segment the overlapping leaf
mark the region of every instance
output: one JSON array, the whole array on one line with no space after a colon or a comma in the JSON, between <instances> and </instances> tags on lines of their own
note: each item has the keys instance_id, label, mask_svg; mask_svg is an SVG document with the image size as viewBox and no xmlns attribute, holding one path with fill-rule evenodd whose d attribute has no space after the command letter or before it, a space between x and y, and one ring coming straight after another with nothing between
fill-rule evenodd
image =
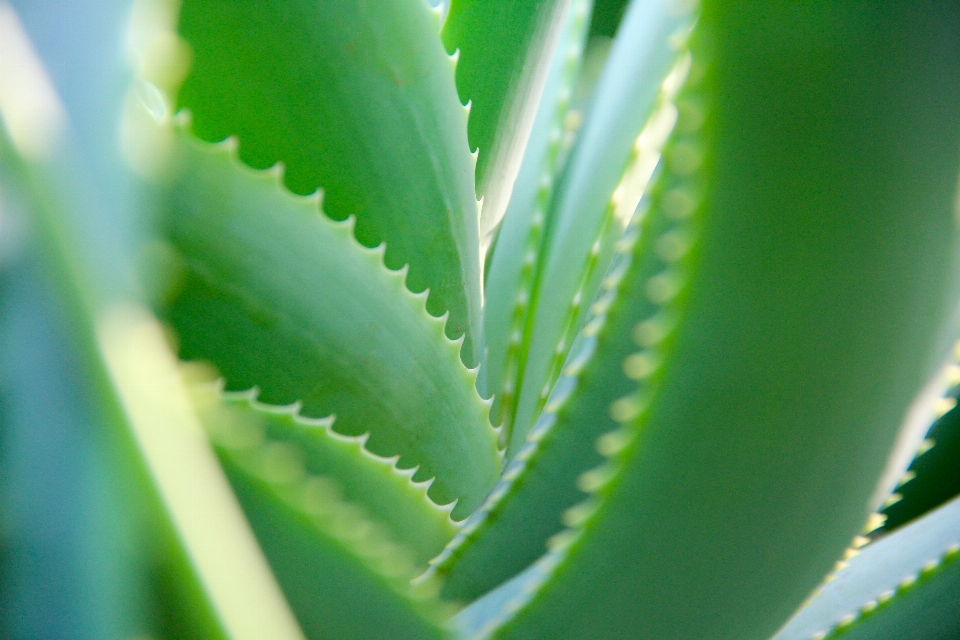
<instances>
[{"instance_id":1,"label":"overlapping leaf","mask_svg":"<svg viewBox=\"0 0 960 640\"><path fill-rule=\"evenodd\" d=\"M383 249L364 249L352 236L352 219L338 224L322 214L316 198L298 198L283 190L280 173L245 171L224 147L219 153L184 145L178 185L172 187L165 228L179 261L180 279L171 289L165 314L179 334L182 358L210 360L225 378L227 390L258 389L261 402L282 405L300 402L303 416L314 418L336 415L336 431L353 437L370 432L366 447L380 456L400 455L400 468L418 467L414 480L436 478L429 493L439 505L459 500L453 516L462 519L478 505L500 471L495 433L487 422L488 406L475 392L476 373L465 369L458 358L458 345L443 336L443 322L426 313L423 295L415 296L405 288L405 271L393 272L382 266Z\"/></svg>"},{"instance_id":2,"label":"overlapping leaf","mask_svg":"<svg viewBox=\"0 0 960 640\"><path fill-rule=\"evenodd\" d=\"M193 111L195 132L211 143L235 134L239 138L241 159L259 169L282 162L286 168L285 184L297 194L310 194L320 187L325 191L326 213L339 221L355 216L357 240L369 248L386 241L386 265L395 270L409 263L408 285L415 293L430 289L427 309L436 317L448 312L447 337L466 336L463 361L472 367L479 362L481 346L479 241L473 179L474 162L468 150L465 112L457 99L452 63L440 43L438 16L423 0L305 0L275 2L187 0L181 8L180 32L193 49L193 64L177 102Z\"/></svg>"},{"instance_id":3,"label":"overlapping leaf","mask_svg":"<svg viewBox=\"0 0 960 640\"><path fill-rule=\"evenodd\" d=\"M672 218L694 247L680 260L667 261L654 277L639 269L621 284L632 306L642 295L657 308L610 317L592 363L594 378L638 377L640 386L611 404L574 391L565 403L597 421L607 415L622 426L598 439L597 447L610 461L581 476L577 484L591 496L564 515L569 529L552 539L550 551L520 578L497 614L480 621L478 635L501 638L676 637L759 639L769 637L817 584L861 526L904 413L938 365L950 341L950 317L957 300L958 229L954 211L960 154L960 106L954 81L960 71L953 27L943 24L906 45L875 38L895 20L916 29L933 24L933 13L861 7L854 11L795 3L788 10L758 2L747 7L705 4L696 37L689 80L679 99L700 107L680 112L676 135L664 152L665 163L646 224ZM890 74L926 89L899 91ZM881 177L895 166L903 178L894 185ZM879 99L893 89L898 100Z\"/></svg>"},{"instance_id":4,"label":"overlapping leaf","mask_svg":"<svg viewBox=\"0 0 960 640\"><path fill-rule=\"evenodd\" d=\"M543 250L537 256L515 365L516 373L511 405L502 411L509 438L508 455L514 455L542 409L614 253L613 247L632 215L677 115L672 99L687 70L681 55L686 31L692 18L688 10L679 10L656 1L639 0L631 5L595 90L595 94L548 211Z\"/></svg>"},{"instance_id":5,"label":"overlapping leaf","mask_svg":"<svg viewBox=\"0 0 960 640\"><path fill-rule=\"evenodd\" d=\"M932 640L953 637L960 631L960 616L956 607L956 596L960 581L960 499L956 499L867 547L849 561L849 565L832 575L830 582L822 586L811 600L776 635L773 640L860 639L884 640L907 637L918 640Z\"/></svg>"},{"instance_id":6,"label":"overlapping leaf","mask_svg":"<svg viewBox=\"0 0 960 640\"><path fill-rule=\"evenodd\" d=\"M481 243L487 246L508 205L528 140L556 45L571 0L547 0L543 2L529 2L522 0L452 0L442 33L444 43L451 53L458 51L457 86L461 99L470 104L469 137L471 148L479 151L476 169L477 195L483 199L480 224Z\"/></svg>"}]
</instances>

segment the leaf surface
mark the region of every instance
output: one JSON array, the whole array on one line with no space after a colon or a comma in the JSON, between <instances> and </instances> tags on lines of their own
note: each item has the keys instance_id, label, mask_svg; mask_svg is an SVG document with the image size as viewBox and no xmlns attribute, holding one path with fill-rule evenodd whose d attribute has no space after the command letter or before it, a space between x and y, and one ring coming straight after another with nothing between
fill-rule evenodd
<instances>
[{"instance_id":1,"label":"leaf surface","mask_svg":"<svg viewBox=\"0 0 960 640\"><path fill-rule=\"evenodd\" d=\"M222 463L281 586L307 636L313 640L362 640L379 638L394 640L442 639L446 635L441 625L446 613L443 606L432 598L427 586L412 588L408 582L414 574L411 558L358 509L340 499L328 479L307 474L288 446L282 443L260 445L247 442L251 445L219 450Z\"/></svg>"},{"instance_id":2,"label":"leaf surface","mask_svg":"<svg viewBox=\"0 0 960 640\"><path fill-rule=\"evenodd\" d=\"M316 419L335 414L337 432L355 437L370 432L367 448L380 456L400 455L400 468L419 467L414 480L436 478L428 493L439 505L459 500L452 515L461 519L472 511L495 481L500 466L495 434L488 422L489 407L475 391L476 372L465 369L458 357L458 344L444 337L442 320L431 317L424 308L424 295L412 295L404 285L405 272L392 272L382 264L383 249L365 249L352 236L352 220L336 223L322 214L316 198L298 198L283 190L278 173L246 171L225 148L218 153L188 144L183 146L182 174L171 192L165 227L180 262L180 279L171 287L166 315L179 334L182 359L210 360L226 380L226 390L241 391L256 387L262 402L279 405L301 403L302 415Z\"/></svg>"},{"instance_id":3,"label":"leaf surface","mask_svg":"<svg viewBox=\"0 0 960 640\"><path fill-rule=\"evenodd\" d=\"M893 533L868 545L842 569L831 575L831 580L822 586L805 606L797 612L772 640L811 640L815 638L868 638L879 640L910 637L919 640L930 640L954 637L960 629L960 616L955 605L960 578L960 500L955 499Z\"/></svg>"},{"instance_id":4,"label":"leaf surface","mask_svg":"<svg viewBox=\"0 0 960 640\"><path fill-rule=\"evenodd\" d=\"M517 364L517 379L511 405L505 414L505 427L509 436L508 456L516 453L543 407L571 345L582 324L614 253L613 247L629 222L677 114L671 100L685 73L684 65L676 66L691 19L687 11L676 12L660 0L642 0L632 4L612 48L572 150L549 207L544 249L538 254ZM664 83L673 68L673 79Z\"/></svg>"},{"instance_id":5,"label":"leaf surface","mask_svg":"<svg viewBox=\"0 0 960 640\"><path fill-rule=\"evenodd\" d=\"M487 246L507 207L516 179L570 0L547 0L536 2L521 0L452 0L441 35L449 52L458 51L457 86L461 99L471 105L468 127L471 148L479 151L476 169L477 195L483 199L480 224L481 243Z\"/></svg>"},{"instance_id":6,"label":"leaf surface","mask_svg":"<svg viewBox=\"0 0 960 640\"><path fill-rule=\"evenodd\" d=\"M947 406L955 404L932 425L923 445L924 451L914 459L896 492L897 501L882 510L886 518L883 530L891 532L960 494L960 410L956 405L956 398L952 394L943 399Z\"/></svg>"},{"instance_id":7,"label":"leaf surface","mask_svg":"<svg viewBox=\"0 0 960 640\"><path fill-rule=\"evenodd\" d=\"M309 420L298 415L295 407L277 407L256 402L249 394L221 394L215 388L200 388L194 390L194 398L204 424L214 441L227 448L236 440L250 443L281 442L307 473L327 478L346 501L362 507L380 523L391 537L411 550L416 564L421 565L437 554L458 529L450 518L450 508L437 507L427 496L427 483L414 483L411 478L414 470L402 471L394 467L397 458L381 458L370 453L364 447L366 437L343 437L332 430L333 420Z\"/></svg>"},{"instance_id":8,"label":"leaf surface","mask_svg":"<svg viewBox=\"0 0 960 640\"><path fill-rule=\"evenodd\" d=\"M266 2L223 0L188 0L182 5L179 31L193 48L193 65L177 101L192 111L194 132L211 143L235 134L240 140L240 159L258 169L284 163L286 185L297 194L309 194L321 187L325 193L325 212L338 221L355 215L357 239L368 248L387 242L386 264L393 270L409 264L408 286L417 293L430 288L427 308L435 317L450 312L446 333L452 340L466 334L463 358L468 367L477 365L481 351L480 268L477 211L473 185L474 163L467 146L465 113L457 98L452 62L440 43L438 17L422 0L306 0Z\"/></svg>"},{"instance_id":9,"label":"leaf surface","mask_svg":"<svg viewBox=\"0 0 960 640\"><path fill-rule=\"evenodd\" d=\"M512 405L521 340L529 306L532 281L539 254L542 249L546 217L567 132L566 120L582 57L590 4L589 0L575 0L571 5L552 64L511 200L499 229L485 284L484 328L488 353L486 375L488 387L495 395L495 412ZM498 424L504 419L499 417L493 420Z\"/></svg>"},{"instance_id":10,"label":"leaf surface","mask_svg":"<svg viewBox=\"0 0 960 640\"><path fill-rule=\"evenodd\" d=\"M552 539L549 550L520 580L519 595L482 623L477 636L498 638L675 637L758 640L770 637L826 573L882 497L875 494L905 413L943 360L952 340L951 316L957 303L960 236L955 210L960 159L960 30L936 10L819 6L814 4L706 3L691 44L692 66L679 100L701 107L680 112L674 136L667 146L646 223L669 218L694 245L677 261L668 250L658 275L620 285L645 296L656 309L613 316L602 330L613 339L593 356L594 375L637 377L635 390L611 403L573 392L567 402L593 423L607 415L622 426L596 441L608 462L580 476L577 483L590 496L563 516L568 529ZM894 22L915 38L894 43L881 37ZM633 295L622 298L641 311Z\"/></svg>"}]
</instances>

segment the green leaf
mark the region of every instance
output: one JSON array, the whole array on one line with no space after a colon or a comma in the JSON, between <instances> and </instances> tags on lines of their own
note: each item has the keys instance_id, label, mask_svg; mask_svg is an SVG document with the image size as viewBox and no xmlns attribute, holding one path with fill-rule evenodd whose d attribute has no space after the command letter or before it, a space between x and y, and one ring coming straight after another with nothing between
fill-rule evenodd
<instances>
[{"instance_id":1,"label":"green leaf","mask_svg":"<svg viewBox=\"0 0 960 640\"><path fill-rule=\"evenodd\" d=\"M924 443L922 451L913 461L895 494L896 501L882 510L887 519L884 524L884 531L893 531L960 494L960 458L960 410L954 397L949 396L943 400L953 406L932 425Z\"/></svg>"},{"instance_id":2,"label":"green leaf","mask_svg":"<svg viewBox=\"0 0 960 640\"><path fill-rule=\"evenodd\" d=\"M539 2L520 0L452 0L442 33L443 41L449 52L459 51L456 78L460 98L470 104L469 137L471 148L479 151L476 171L477 195L483 199L480 226L480 240L487 247L504 214L511 196L565 17L571 0L546 0Z\"/></svg>"},{"instance_id":3,"label":"green leaf","mask_svg":"<svg viewBox=\"0 0 960 640\"><path fill-rule=\"evenodd\" d=\"M583 322L612 256L614 243L621 236L637 204L677 113L671 102L687 67L675 65L692 17L685 11L677 12L659 1L641 0L632 4L610 53L592 101L549 208L545 244L536 264L517 362L517 379L511 405L505 409L504 425L509 437L508 455L514 455L542 409L572 343ZM670 81L663 82L674 67Z\"/></svg>"},{"instance_id":4,"label":"green leaf","mask_svg":"<svg viewBox=\"0 0 960 640\"><path fill-rule=\"evenodd\" d=\"M188 144L182 145L181 174L171 190L164 228L180 259L181 279L172 288L165 314L179 335L182 359L209 359L226 379L226 390L259 389L258 400L273 405L301 403L303 416L315 418L336 414L336 431L348 435L370 434L366 447L384 457L400 455L400 468L419 467L414 480L436 478L428 493L439 505L459 500L452 516L462 519L476 507L497 478L500 463L495 434L488 422L489 404L480 399L475 389L476 372L465 369L458 356L459 344L444 337L442 320L431 317L424 308L424 295L413 295L404 287L405 271L393 272L383 266L383 248L365 249L352 236L353 220L333 222L320 211L317 198L294 197L282 188L280 172L249 171L233 158L228 144L217 151Z\"/></svg>"},{"instance_id":5,"label":"green leaf","mask_svg":"<svg viewBox=\"0 0 960 640\"><path fill-rule=\"evenodd\" d=\"M597 446L610 460L577 479L589 498L564 514L569 529L551 539L551 550L532 567L518 598L507 601L480 633L498 638L679 638L761 640L772 635L830 568L882 496L875 493L905 413L942 361L952 339L951 317L957 305L960 244L956 204L960 154L960 52L955 48L959 15L945 22L940 11L868 6L757 3L706 4L691 45L693 59L687 86L677 98L701 109L682 110L644 223L646 230L659 218L676 220L668 233L638 244L660 250L661 271L641 281L625 276L621 312L603 324L591 378L640 377L639 386L611 404L574 392L566 403L594 421L607 414L622 427L598 439ZM694 246L680 256L664 236L678 232ZM907 41L881 38L896 26Z\"/></svg>"},{"instance_id":6,"label":"green leaf","mask_svg":"<svg viewBox=\"0 0 960 640\"><path fill-rule=\"evenodd\" d=\"M445 634L441 626L448 613L443 605L434 599L429 583L411 587L408 581L416 575L411 556L358 509L338 497L336 481L306 473L289 443L260 443L245 437L234 438L233 448L220 447L220 458L276 575L307 636L313 640L409 639L444 638Z\"/></svg>"},{"instance_id":7,"label":"green leaf","mask_svg":"<svg viewBox=\"0 0 960 640\"><path fill-rule=\"evenodd\" d=\"M498 231L496 249L488 259L489 271L485 284L484 328L487 350L487 386L495 395L495 416L501 407L511 407L520 345L515 339L522 337L529 300L534 268L541 250L547 210L563 148L568 109L579 70L590 6L590 0L575 0L571 5L550 70L524 157L507 211ZM493 421L501 424L502 417Z\"/></svg>"},{"instance_id":8,"label":"green leaf","mask_svg":"<svg viewBox=\"0 0 960 640\"><path fill-rule=\"evenodd\" d=\"M960 616L957 612L956 599L960 581L960 498L954 500L893 533L867 546L815 593L807 604L797 612L772 640L811 640L815 638L830 638L883 640L908 637L917 640L935 640L955 637L960 630Z\"/></svg>"},{"instance_id":9,"label":"green leaf","mask_svg":"<svg viewBox=\"0 0 960 640\"><path fill-rule=\"evenodd\" d=\"M193 66L177 102L192 111L194 131L206 141L219 141L231 135L239 136L241 160L259 169L283 162L286 184L294 193L307 194L324 189L327 214L340 221L355 215L357 239L368 248L387 242L386 264L393 270L409 264L408 286L415 292L430 290L427 308L435 317L450 312L446 332L452 338L467 335L462 359L469 366L476 365L482 352L479 241L473 179L474 163L467 146L465 113L457 98L452 63L440 43L438 17L423 0L307 0L268 2L221 0L186 0L181 9L180 32L193 48Z\"/></svg>"},{"instance_id":10,"label":"green leaf","mask_svg":"<svg viewBox=\"0 0 960 640\"><path fill-rule=\"evenodd\" d=\"M572 347L571 354L539 420L522 447L506 467L500 481L477 512L472 515L441 556L432 562L434 573L444 577L443 596L469 602L523 569L547 551L547 540L563 529L563 513L584 499L576 484L577 477L605 460L593 445L599 437L616 429L617 423L604 412L597 415L597 406L607 406L632 390L636 383L605 363L606 354L627 351L633 346L629 331L616 336L602 328L624 314L634 317L650 313L656 308L641 291L622 290L621 283L643 283L661 271L663 263L651 244L672 228L673 222L657 216L641 229L645 209L641 209L617 247L619 251L603 284L604 296L593 308L585 330ZM635 252L642 256L637 263L632 259Z\"/></svg>"},{"instance_id":11,"label":"green leaf","mask_svg":"<svg viewBox=\"0 0 960 640\"><path fill-rule=\"evenodd\" d=\"M364 447L366 436L352 437L338 435L332 430L333 420L309 420L298 415L297 406L277 407L257 403L250 394L221 394L211 387L194 389L194 400L204 424L216 444L229 448L231 442L240 439L251 442L269 441L281 443L297 457L308 473L325 477L337 485L345 500L362 507L378 521L393 538L411 550L417 565L423 565L438 553L457 531L457 526L450 520L450 508L437 507L426 495L428 483L414 483L411 478L415 470L401 471L394 466L397 458L380 458L368 452Z\"/></svg>"},{"instance_id":12,"label":"green leaf","mask_svg":"<svg viewBox=\"0 0 960 640\"><path fill-rule=\"evenodd\" d=\"M822 640L897 640L908 637L912 640L945 640L956 637L960 631L960 618L957 614L956 598L960 588L960 563L956 549L943 558L940 565L922 570L913 584L907 581L899 587L892 601L858 620L853 626L837 630L837 634L828 636Z\"/></svg>"}]
</instances>

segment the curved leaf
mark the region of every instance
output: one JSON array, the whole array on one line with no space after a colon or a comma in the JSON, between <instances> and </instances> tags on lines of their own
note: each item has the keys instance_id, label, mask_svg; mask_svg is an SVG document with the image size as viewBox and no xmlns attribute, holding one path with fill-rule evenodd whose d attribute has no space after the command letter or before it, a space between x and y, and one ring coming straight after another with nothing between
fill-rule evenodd
<instances>
[{"instance_id":1,"label":"curved leaf","mask_svg":"<svg viewBox=\"0 0 960 640\"><path fill-rule=\"evenodd\" d=\"M404 286L405 272L390 272L382 263L383 248L365 249L352 238L352 220L335 223L321 213L316 199L294 197L281 188L279 173L246 171L224 148L218 153L184 144L179 181L170 190L165 225L169 240L180 258L181 278L170 292L166 315L179 334L182 359L209 359L226 379L227 390L259 389L259 400L273 405L300 402L305 417L336 415L337 431L347 435L370 433L367 448L381 456L399 455L401 468L419 467L415 480L435 479L429 494L439 505L459 500L453 515L462 518L471 512L494 483L500 467L495 434L487 422L489 407L475 392L476 373L464 368L458 357L458 344L444 337L442 320L431 317L424 308L424 295L412 295Z\"/></svg>"},{"instance_id":2,"label":"curved leaf","mask_svg":"<svg viewBox=\"0 0 960 640\"><path fill-rule=\"evenodd\" d=\"M482 353L480 270L476 201L473 186L473 162L467 145L465 113L457 98L452 64L439 39L437 14L422 0L305 0L265 2L250 0L186 0L181 8L180 32L193 48L193 67L180 92L179 104L192 110L194 132L211 143L235 134L239 138L241 159L257 169L284 163L286 185L297 194L309 194L321 187L325 193L326 213L339 221L355 215L357 239L368 248L387 242L386 263L392 270L410 264L408 285L415 293L430 289L427 307L432 315L451 314L445 331L450 338L466 335L463 359L469 367L477 364Z\"/></svg>"},{"instance_id":3,"label":"curved leaf","mask_svg":"<svg viewBox=\"0 0 960 640\"><path fill-rule=\"evenodd\" d=\"M597 291L614 251L613 246L623 232L637 204L677 114L672 99L687 68L676 63L692 18L687 10L678 12L660 0L638 0L631 5L606 64L549 208L545 244L535 267L528 311L518 358L516 391L503 423L509 437L508 455L515 454L538 415Z\"/></svg>"},{"instance_id":4,"label":"curved leaf","mask_svg":"<svg viewBox=\"0 0 960 640\"><path fill-rule=\"evenodd\" d=\"M547 551L547 539L563 530L563 513L584 499L576 484L577 477L604 461L594 445L598 438L618 426L608 415L595 413L596 406L606 406L630 392L636 383L605 362L609 354L631 349L630 333L612 334L604 328L623 314L633 317L650 313L654 306L633 283L644 283L663 269L663 262L651 243L664 236L680 238L671 221L658 216L644 221L644 204L618 245L618 253L602 286L606 296L594 306L585 330L572 347L570 356L539 420L489 496L438 558L431 562L432 572L444 578L443 593L445 597L469 602L523 569Z\"/></svg>"},{"instance_id":5,"label":"curved leaf","mask_svg":"<svg viewBox=\"0 0 960 640\"><path fill-rule=\"evenodd\" d=\"M443 40L449 52L459 51L456 77L459 96L471 106L468 129L471 148L479 151L476 169L477 195L483 199L480 223L480 238L484 246L488 245L507 208L528 140L563 24L571 0L547 0L536 2L524 0L452 0L442 32Z\"/></svg>"},{"instance_id":6,"label":"curved leaf","mask_svg":"<svg viewBox=\"0 0 960 640\"><path fill-rule=\"evenodd\" d=\"M216 443L228 449L236 439L254 443L266 441L283 444L299 461L307 473L325 477L341 491L345 500L362 507L380 523L391 537L411 550L416 564L421 565L438 553L458 529L450 518L451 507L441 508L430 501L426 494L429 483L414 483L411 478L415 470L401 471L394 466L398 458L379 458L363 448L367 436L351 437L338 435L332 430L333 420L309 420L298 415L297 406L277 407L256 402L250 394L220 394L212 387L194 389L194 400L205 426Z\"/></svg>"},{"instance_id":7,"label":"curved leaf","mask_svg":"<svg viewBox=\"0 0 960 640\"><path fill-rule=\"evenodd\" d=\"M607 414L622 426L596 443L610 461L580 476L577 484L591 496L564 515L568 529L552 539L549 552L535 564L519 598L507 602L480 633L498 638L675 637L758 640L769 637L817 584L864 522L904 415L948 350L957 302L960 228L956 214L957 175L960 168L960 15L933 9L869 6L711 2L705 5L692 43L693 63L682 99L702 110L681 111L647 219L679 217L686 238L697 238L692 251L673 263L666 252L662 271L643 282L623 282L660 308L650 314L623 313L604 329L611 336L630 336L635 345L594 355L596 375L638 377L639 388L610 404L571 394L594 421ZM895 25L905 40L880 37Z\"/></svg>"},{"instance_id":8,"label":"curved leaf","mask_svg":"<svg viewBox=\"0 0 960 640\"><path fill-rule=\"evenodd\" d=\"M234 448L219 448L220 458L282 588L308 637L315 640L420 639L442 639L446 635L441 625L447 613L443 605L434 600L428 585L411 588L408 580L415 574L411 558L381 530L380 526L337 496L336 484L324 477L307 474L289 445L282 443L259 443L237 437Z\"/></svg>"},{"instance_id":9,"label":"curved leaf","mask_svg":"<svg viewBox=\"0 0 960 640\"><path fill-rule=\"evenodd\" d=\"M564 141L566 118L581 61L591 0L573 0L552 64L511 200L499 229L494 252L488 258L489 270L485 283L484 329L487 349L486 378L488 387L495 395L494 411L511 406L516 380L516 364L528 307L533 273L542 244L547 210L552 192ZM502 417L493 421L501 424Z\"/></svg>"},{"instance_id":10,"label":"curved leaf","mask_svg":"<svg viewBox=\"0 0 960 640\"><path fill-rule=\"evenodd\" d=\"M956 596L960 587L960 509L960 498L949 503L876 542L868 545L813 596L809 603L799 610L773 640L807 640L830 638L882 640L907 637L917 640L936 640L954 637L960 630L960 618L956 605Z\"/></svg>"}]
</instances>

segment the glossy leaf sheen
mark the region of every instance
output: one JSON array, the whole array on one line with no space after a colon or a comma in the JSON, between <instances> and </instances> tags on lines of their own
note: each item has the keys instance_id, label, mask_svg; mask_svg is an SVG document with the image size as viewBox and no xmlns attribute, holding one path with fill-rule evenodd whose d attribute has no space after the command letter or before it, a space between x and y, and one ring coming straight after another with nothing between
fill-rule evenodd
<instances>
[{"instance_id":1,"label":"glossy leaf sheen","mask_svg":"<svg viewBox=\"0 0 960 640\"><path fill-rule=\"evenodd\" d=\"M219 141L232 134L239 137L241 159L259 169L281 162L286 166L285 183L294 193L307 194L324 189L327 214L336 219L357 218L356 236L365 247L387 243L386 265L394 269L410 264L409 285L417 293L429 287L428 310L438 317L449 310L448 337L467 336L463 357L468 366L476 365L481 337L477 211L473 186L473 163L466 145L466 117L454 87L453 66L437 36L438 18L423 0L303 0L268 2L221 0L186 0L181 8L180 32L193 48L193 67L179 95L179 105L191 109L195 133L207 141Z\"/></svg>"},{"instance_id":2,"label":"glossy leaf sheen","mask_svg":"<svg viewBox=\"0 0 960 640\"><path fill-rule=\"evenodd\" d=\"M484 199L480 225L481 239L485 244L505 213L533 123L557 40L570 0L452 0L442 33L444 43L449 52L459 51L457 70L457 88L462 101L470 103L469 136L471 148L479 150L476 172L477 196Z\"/></svg>"},{"instance_id":3,"label":"glossy leaf sheen","mask_svg":"<svg viewBox=\"0 0 960 640\"><path fill-rule=\"evenodd\" d=\"M641 0L632 4L607 60L586 117L550 205L544 248L538 258L521 352L517 395L506 420L510 431L509 455L514 455L542 409L548 388L558 379L560 367L584 319L614 252L613 248L637 202L615 206L610 203L632 164L643 162L636 151L636 141L663 94L661 84L679 57L677 38L688 28L691 18L689 11L675 11L672 6L659 0ZM655 162L656 142L647 151Z\"/></svg>"},{"instance_id":4,"label":"glossy leaf sheen","mask_svg":"<svg viewBox=\"0 0 960 640\"><path fill-rule=\"evenodd\" d=\"M383 268L380 251L364 249L352 237L349 223L333 223L319 211L316 201L298 198L282 190L276 174L254 174L226 155L186 147L179 187L173 190L165 224L169 239L182 258L182 278L165 313L179 334L182 359L209 359L226 379L227 390L260 389L259 400L271 404L302 403L302 414L310 418L336 414L336 430L351 436L370 432L369 450L383 456L400 455L401 468L420 467L414 479L436 478L429 495L441 505L460 499L454 515L461 518L472 511L495 480L500 465L493 431L487 423L488 408L475 391L475 375L462 367L455 344L444 337L441 322L425 313L422 296L413 296L403 286L403 275Z\"/></svg>"},{"instance_id":5,"label":"glossy leaf sheen","mask_svg":"<svg viewBox=\"0 0 960 640\"><path fill-rule=\"evenodd\" d=\"M542 247L550 196L553 192L565 132L564 121L568 113L573 86L578 75L591 4L590 0L575 0L571 5L550 70L524 157L504 219L499 227L495 249L488 259L488 274L485 280L484 326L487 351L486 378L489 389L495 393L495 411L511 406L523 328L525 323L535 266ZM503 419L498 415L493 421L499 424Z\"/></svg>"},{"instance_id":6,"label":"glossy leaf sheen","mask_svg":"<svg viewBox=\"0 0 960 640\"><path fill-rule=\"evenodd\" d=\"M628 437L608 465L580 481L594 492L595 508L540 562L550 577L495 638L674 637L761 639L769 637L829 569L866 518L869 503L904 414L947 351L950 316L957 302L958 234L955 203L960 152L960 16L927 9L792 3L785 5L756 4L706 5L700 20L688 92L699 91L707 120L699 129L681 115L678 137L666 151L665 179L682 178L703 223L697 260L665 330L662 373L650 397L636 395L592 411L622 420ZM637 317L610 330L616 336L649 318ZM609 354L606 366L619 368L630 353ZM635 334L640 343L651 336L644 328ZM884 38L895 25L901 39Z\"/></svg>"}]
</instances>

